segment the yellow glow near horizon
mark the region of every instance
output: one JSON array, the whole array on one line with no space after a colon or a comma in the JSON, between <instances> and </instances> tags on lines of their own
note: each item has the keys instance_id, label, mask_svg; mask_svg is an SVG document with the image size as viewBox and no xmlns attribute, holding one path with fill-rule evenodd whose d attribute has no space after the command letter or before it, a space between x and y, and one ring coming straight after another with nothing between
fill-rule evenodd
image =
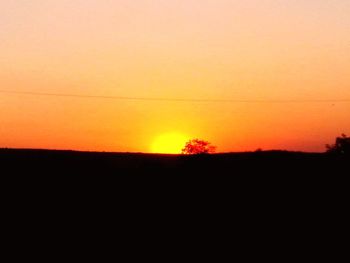
<instances>
[{"instance_id":1,"label":"yellow glow near horizon","mask_svg":"<svg viewBox=\"0 0 350 263\"><path fill-rule=\"evenodd\" d=\"M163 134L156 138L152 144L151 148L151 152L154 153L173 154L177 154L181 153L181 152L189 138L186 136L182 134L176 133L169 133L167 134Z\"/></svg>"}]
</instances>

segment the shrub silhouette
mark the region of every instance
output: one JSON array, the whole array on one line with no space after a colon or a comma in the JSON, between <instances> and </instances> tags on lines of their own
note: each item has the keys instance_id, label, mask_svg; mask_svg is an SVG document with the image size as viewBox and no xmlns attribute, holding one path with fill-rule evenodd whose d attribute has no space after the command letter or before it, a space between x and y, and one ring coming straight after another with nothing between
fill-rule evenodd
<instances>
[{"instance_id":1,"label":"shrub silhouette","mask_svg":"<svg viewBox=\"0 0 350 263\"><path fill-rule=\"evenodd\" d=\"M198 139L192 139L186 143L184 148L182 150L182 154L189 154L187 155L196 154L207 154L214 153L216 149L216 147L210 144L212 143L209 142L204 140Z\"/></svg>"},{"instance_id":2,"label":"shrub silhouette","mask_svg":"<svg viewBox=\"0 0 350 263\"><path fill-rule=\"evenodd\" d=\"M326 145L327 151L327 153L340 154L345 154L350 155L350 137L348 137L344 134L342 134L341 137L337 137L336 140L335 144L330 145L328 144Z\"/></svg>"}]
</instances>

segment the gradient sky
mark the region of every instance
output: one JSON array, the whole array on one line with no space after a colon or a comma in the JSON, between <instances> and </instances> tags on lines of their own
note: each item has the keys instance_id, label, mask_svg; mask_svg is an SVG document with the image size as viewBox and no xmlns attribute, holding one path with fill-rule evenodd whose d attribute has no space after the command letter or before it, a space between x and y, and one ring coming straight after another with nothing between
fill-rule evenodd
<instances>
[{"instance_id":1,"label":"gradient sky","mask_svg":"<svg viewBox=\"0 0 350 263\"><path fill-rule=\"evenodd\" d=\"M325 143L332 143L340 133L350 134L350 102L308 102L304 100L329 100L350 99L350 1L344 0L88 0L0 0L0 90L91 95L165 98L256 100L295 100L300 102L247 102L243 103L223 102L134 101L85 98L53 97L0 93L0 147L65 149L111 151L134 151L149 152L155 139L169 132L206 139L218 146L218 151L242 151L260 148L312 151L323 151Z\"/></svg>"}]
</instances>

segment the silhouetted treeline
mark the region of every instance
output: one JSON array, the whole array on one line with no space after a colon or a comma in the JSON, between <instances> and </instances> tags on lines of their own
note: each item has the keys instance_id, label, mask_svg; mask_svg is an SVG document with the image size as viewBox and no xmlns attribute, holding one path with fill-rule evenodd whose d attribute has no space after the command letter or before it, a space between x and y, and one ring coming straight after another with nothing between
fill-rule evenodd
<instances>
[{"instance_id":1,"label":"silhouetted treeline","mask_svg":"<svg viewBox=\"0 0 350 263\"><path fill-rule=\"evenodd\" d=\"M329 145L327 144L326 146L328 154L329 153L333 154L350 155L350 137L348 137L344 134L340 135L342 136L336 138L335 143L335 144Z\"/></svg>"}]
</instances>

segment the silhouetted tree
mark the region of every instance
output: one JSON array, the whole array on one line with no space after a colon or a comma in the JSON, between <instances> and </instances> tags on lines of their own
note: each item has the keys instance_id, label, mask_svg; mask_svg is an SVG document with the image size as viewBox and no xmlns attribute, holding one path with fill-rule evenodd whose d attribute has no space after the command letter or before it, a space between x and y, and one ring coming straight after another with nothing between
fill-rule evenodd
<instances>
[{"instance_id":1,"label":"silhouetted tree","mask_svg":"<svg viewBox=\"0 0 350 263\"><path fill-rule=\"evenodd\" d=\"M341 137L337 137L336 140L335 144L330 145L328 144L326 145L327 151L328 153L341 154L350 154L350 137L348 137L344 134L342 134Z\"/></svg>"},{"instance_id":2,"label":"silhouetted tree","mask_svg":"<svg viewBox=\"0 0 350 263\"><path fill-rule=\"evenodd\" d=\"M199 139L193 139L189 141L188 141L185 146L182 150L182 154L207 154L214 153L216 149L216 146L211 145L211 143L207 141Z\"/></svg>"}]
</instances>

